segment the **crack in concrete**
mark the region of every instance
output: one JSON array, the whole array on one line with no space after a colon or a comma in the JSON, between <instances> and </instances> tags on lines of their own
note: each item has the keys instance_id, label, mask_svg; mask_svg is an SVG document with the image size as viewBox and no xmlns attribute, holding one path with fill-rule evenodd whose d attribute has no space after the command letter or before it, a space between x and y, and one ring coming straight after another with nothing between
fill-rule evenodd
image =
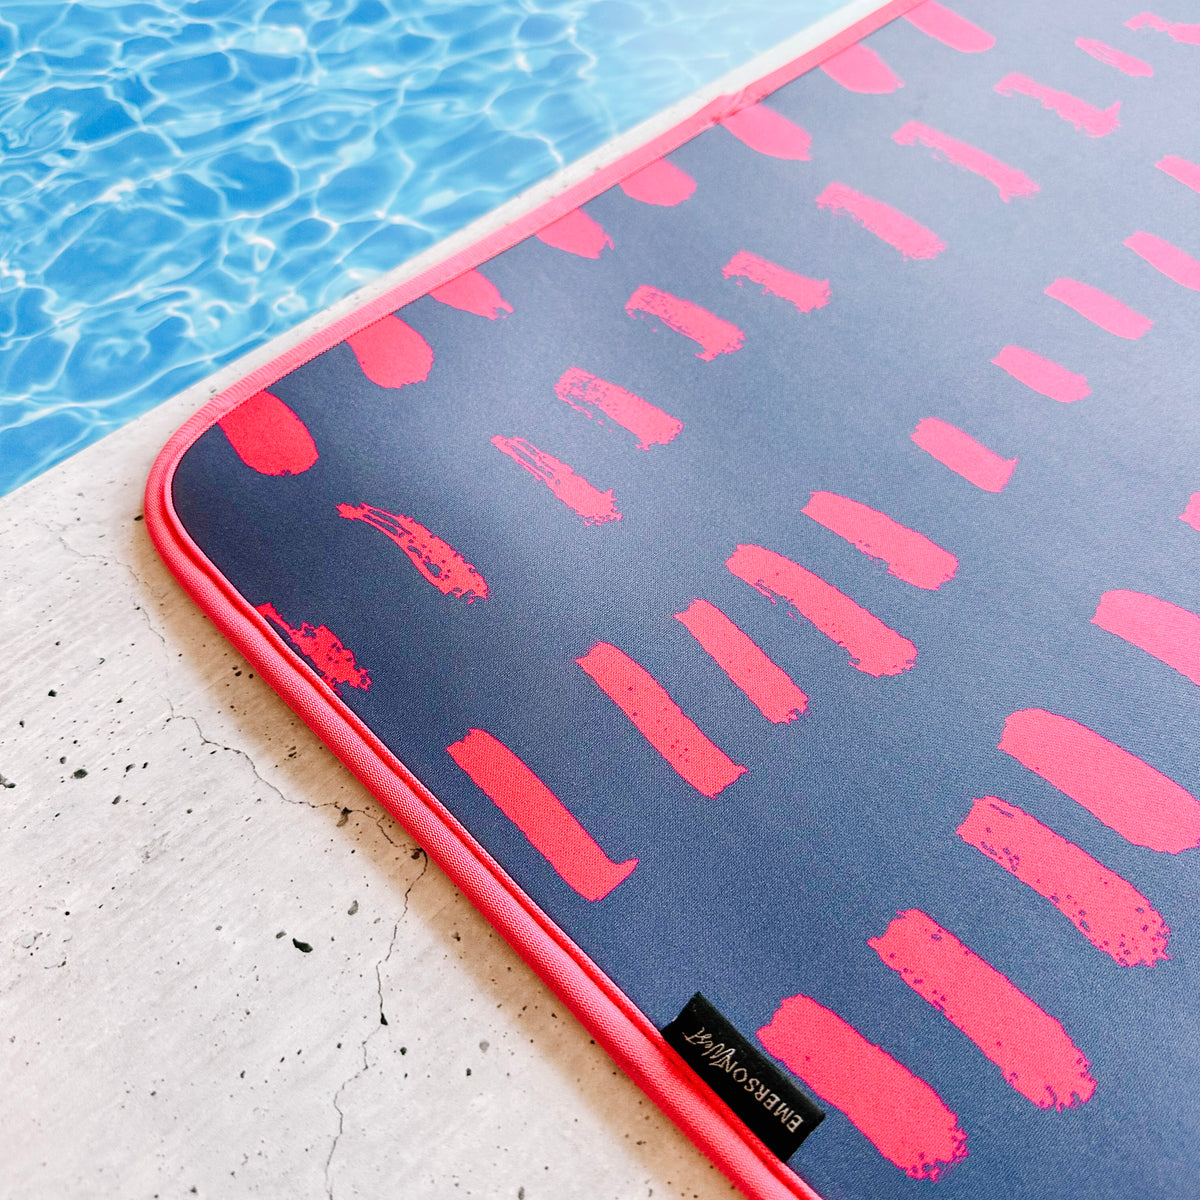
<instances>
[{"instance_id":1,"label":"crack in concrete","mask_svg":"<svg viewBox=\"0 0 1200 1200\"><path fill-rule=\"evenodd\" d=\"M170 714L164 724L179 718L191 722L202 744L235 754L245 760L254 776L263 787L285 803L317 809L331 807L344 808L338 801L315 802L305 799L292 799L263 776L250 754L246 751L206 736L197 718L190 714L180 712L169 695L160 692ZM105 568L124 571L143 592L153 595L153 590L132 564L120 558L87 552L71 544L66 536L72 527L68 524L53 527L42 520L38 522L46 531L54 536L65 551L76 559L93 561ZM153 619L145 603L134 603L134 610L140 614L147 629L160 643L166 662L172 662L170 642ZM388 842L393 845L397 844L381 823L388 815L372 806L364 809L352 808L348 810L373 819Z\"/></svg>"},{"instance_id":2,"label":"crack in concrete","mask_svg":"<svg viewBox=\"0 0 1200 1200\"><path fill-rule=\"evenodd\" d=\"M143 598L150 597L161 603L165 598L161 588L157 591L148 580L142 576L133 562L128 561L112 548L106 554L81 549L68 540L68 534L82 531L71 522L50 524L42 513L36 523L47 533L51 535L64 550L75 559L94 562L107 569L124 571L143 594ZM169 651L166 638L151 620L148 612L143 604L135 604L135 610L142 613L151 631L162 643L165 650Z\"/></svg>"},{"instance_id":3,"label":"crack in concrete","mask_svg":"<svg viewBox=\"0 0 1200 1200\"><path fill-rule=\"evenodd\" d=\"M407 917L411 892L426 874L430 861L425 851L418 848L416 852L423 860L421 869L404 891L401 914L394 923L385 954L375 965L376 993L380 1018L379 1024L363 1038L359 1048L362 1056L362 1065L338 1087L332 1099L333 1106L338 1116L338 1124L325 1165L325 1183L328 1200L334 1200L333 1183L331 1177L332 1163L345 1128L345 1111L341 1104L342 1097L346 1090L370 1069L368 1045L385 1025L382 972L394 951L400 927Z\"/></svg>"},{"instance_id":4,"label":"crack in concrete","mask_svg":"<svg viewBox=\"0 0 1200 1200\"><path fill-rule=\"evenodd\" d=\"M168 694L163 692L162 696L170 713L166 723L176 719L188 720L193 726L202 744L237 755L245 760L255 778L263 787L285 803L317 809L336 807L341 810L343 806L337 801L316 802L305 799L293 799L285 794L282 789L268 781L259 770L252 756L246 751L211 738L206 735L197 718L192 714L179 712L174 702ZM171 661L170 646L164 633L158 628L144 605L139 604L134 607L142 616L147 628L160 642L167 660ZM140 586L147 586L129 565L120 564ZM351 811L369 815L369 810L351 808Z\"/></svg>"},{"instance_id":5,"label":"crack in concrete","mask_svg":"<svg viewBox=\"0 0 1200 1200\"><path fill-rule=\"evenodd\" d=\"M361 1042L362 1066L354 1074L342 1083L334 1094L332 1102L338 1117L338 1124L325 1165L324 1172L325 1186L328 1200L334 1200L333 1185L331 1177L332 1162L344 1131L345 1112L341 1105L341 1099L343 1092L369 1069L367 1042L373 1033Z\"/></svg>"},{"instance_id":6,"label":"crack in concrete","mask_svg":"<svg viewBox=\"0 0 1200 1200\"><path fill-rule=\"evenodd\" d=\"M133 564L121 551L122 547L129 549L131 544L120 535L128 534L128 515L112 516L84 524L78 519L53 526L45 525L47 531L53 533L64 548L77 557L95 560L106 566L116 566L125 570L143 587L150 588L148 582L141 577ZM103 529L97 536L106 542L108 552L104 555L79 549L67 539L73 534L86 537L91 532L94 538L98 529ZM114 530L119 534L116 538L110 538L109 533Z\"/></svg>"},{"instance_id":7,"label":"crack in concrete","mask_svg":"<svg viewBox=\"0 0 1200 1200\"><path fill-rule=\"evenodd\" d=\"M180 720L190 723L199 739L202 746L209 746L232 754L245 761L254 777L267 791L272 793L285 802L292 804L304 804L304 801L294 801L285 796L280 789L265 779L259 771L252 757L243 749L229 745L208 737L204 732L198 719L192 714L178 712L174 703L169 696L163 696L171 713L164 722L164 727L173 721ZM309 807L327 807L329 803Z\"/></svg>"},{"instance_id":8,"label":"crack in concrete","mask_svg":"<svg viewBox=\"0 0 1200 1200\"><path fill-rule=\"evenodd\" d=\"M315 810L326 808L337 808L340 812L343 806L336 800L319 802L300 798L294 799L285 794L281 788L267 780L259 770L252 756L245 750L208 737L204 732L198 719L192 714L178 712L174 703L169 696L163 696L171 713L164 722L164 726L175 720L181 720L191 724L203 746L209 746L237 756L247 764L252 774L264 790L270 793L283 802L290 805L308 807ZM355 810L350 811L362 811L365 815L367 810Z\"/></svg>"},{"instance_id":9,"label":"crack in concrete","mask_svg":"<svg viewBox=\"0 0 1200 1200\"><path fill-rule=\"evenodd\" d=\"M388 843L394 846L397 844L388 831L386 824L394 824L394 820L389 813L381 807L374 807L370 815L382 835Z\"/></svg>"},{"instance_id":10,"label":"crack in concrete","mask_svg":"<svg viewBox=\"0 0 1200 1200\"><path fill-rule=\"evenodd\" d=\"M55 534L58 542L68 553L81 560L97 562L104 567L112 566L112 560L108 557L100 554L84 552L71 545L67 540L65 531L69 527L63 527L62 531L46 530Z\"/></svg>"}]
</instances>

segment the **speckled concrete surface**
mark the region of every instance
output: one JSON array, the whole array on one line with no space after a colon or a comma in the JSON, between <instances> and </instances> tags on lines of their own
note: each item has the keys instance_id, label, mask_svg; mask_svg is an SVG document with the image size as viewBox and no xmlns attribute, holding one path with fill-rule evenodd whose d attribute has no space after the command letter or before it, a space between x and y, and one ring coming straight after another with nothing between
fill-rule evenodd
<instances>
[{"instance_id":1,"label":"speckled concrete surface","mask_svg":"<svg viewBox=\"0 0 1200 1200\"><path fill-rule=\"evenodd\" d=\"M207 394L194 389L0 502L0 586L5 666L0 682L0 942L5 964L0 976L0 1195L23 1198L243 1196L334 1197L723 1197L733 1190L635 1088L413 842L252 672L176 585L154 553L141 518L141 489L156 450Z\"/></svg>"}]
</instances>

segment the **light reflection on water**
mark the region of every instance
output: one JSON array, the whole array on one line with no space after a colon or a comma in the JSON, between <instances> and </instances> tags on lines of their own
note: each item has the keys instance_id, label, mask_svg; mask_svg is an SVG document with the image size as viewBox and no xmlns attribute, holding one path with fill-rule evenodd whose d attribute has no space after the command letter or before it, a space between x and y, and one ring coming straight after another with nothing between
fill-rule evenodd
<instances>
[{"instance_id":1,"label":"light reflection on water","mask_svg":"<svg viewBox=\"0 0 1200 1200\"><path fill-rule=\"evenodd\" d=\"M465 224L609 138L840 6L838 0L498 0L468 6L449 0L161 0L20 5L0 4L0 495Z\"/></svg>"}]
</instances>

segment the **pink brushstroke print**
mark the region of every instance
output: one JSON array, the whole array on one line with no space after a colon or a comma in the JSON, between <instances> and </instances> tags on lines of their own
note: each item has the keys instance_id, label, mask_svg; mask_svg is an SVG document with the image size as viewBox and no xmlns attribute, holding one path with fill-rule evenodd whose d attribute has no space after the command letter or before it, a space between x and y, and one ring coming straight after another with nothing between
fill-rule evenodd
<instances>
[{"instance_id":1,"label":"pink brushstroke print","mask_svg":"<svg viewBox=\"0 0 1200 1200\"><path fill-rule=\"evenodd\" d=\"M641 314L658 318L670 329L697 343L701 348L696 356L704 361L712 361L720 355L732 353L743 347L745 335L741 329L698 305L651 286L643 285L637 288L625 305L625 311L634 318Z\"/></svg>"},{"instance_id":2,"label":"pink brushstroke print","mask_svg":"<svg viewBox=\"0 0 1200 1200\"><path fill-rule=\"evenodd\" d=\"M808 161L810 157L811 137L807 131L763 103L749 106L721 119L720 124L747 147L761 154L788 161Z\"/></svg>"},{"instance_id":3,"label":"pink brushstroke print","mask_svg":"<svg viewBox=\"0 0 1200 1200\"><path fill-rule=\"evenodd\" d=\"M1026 386L1044 396L1062 403L1072 403L1091 395L1091 389L1085 376L1072 372L1066 368L1023 347L1008 344L990 361Z\"/></svg>"},{"instance_id":4,"label":"pink brushstroke print","mask_svg":"<svg viewBox=\"0 0 1200 1200\"><path fill-rule=\"evenodd\" d=\"M995 43L995 37L954 11L933 0L926 0L904 14L904 18L925 34L962 53L980 53L991 49Z\"/></svg>"},{"instance_id":5,"label":"pink brushstroke print","mask_svg":"<svg viewBox=\"0 0 1200 1200\"><path fill-rule=\"evenodd\" d=\"M622 515L615 506L612 489L603 492L574 471L572 467L538 448L522 437L506 437L497 435L491 438L491 443L549 489L555 497L582 518L586 525L597 525L621 519Z\"/></svg>"},{"instance_id":6,"label":"pink brushstroke print","mask_svg":"<svg viewBox=\"0 0 1200 1200\"><path fill-rule=\"evenodd\" d=\"M756 1031L761 1045L806 1084L820 1099L840 1110L888 1161L914 1179L935 1181L948 1168L967 1157L967 1136L958 1123L958 1118L927 1083L827 1007L803 994L784 999L768 1024Z\"/></svg>"},{"instance_id":7,"label":"pink brushstroke print","mask_svg":"<svg viewBox=\"0 0 1200 1200\"><path fill-rule=\"evenodd\" d=\"M956 832L965 843L976 848L1057 908L1094 947L1122 966L1152 965L1168 959L1170 928L1148 900L1126 880L1020 808L996 797L974 799L973 807Z\"/></svg>"},{"instance_id":8,"label":"pink brushstroke print","mask_svg":"<svg viewBox=\"0 0 1200 1200\"><path fill-rule=\"evenodd\" d=\"M901 524L885 514L860 502L827 491L814 491L802 512L867 555L888 563L888 573L924 590L936 590L956 575L959 563L956 557L924 535Z\"/></svg>"},{"instance_id":9,"label":"pink brushstroke print","mask_svg":"<svg viewBox=\"0 0 1200 1200\"><path fill-rule=\"evenodd\" d=\"M1200 533L1200 491L1191 495L1183 513L1181 513L1178 519L1185 522Z\"/></svg>"},{"instance_id":10,"label":"pink brushstroke print","mask_svg":"<svg viewBox=\"0 0 1200 1200\"><path fill-rule=\"evenodd\" d=\"M978 149L917 121L909 121L892 135L893 141L902 146L923 145L934 151L935 155L990 182L997 190L1002 200L1007 202L1013 198L1031 196L1039 191L1039 185L1023 173Z\"/></svg>"},{"instance_id":11,"label":"pink brushstroke print","mask_svg":"<svg viewBox=\"0 0 1200 1200\"><path fill-rule=\"evenodd\" d=\"M1154 73L1152 66L1144 61L1097 40L1080 37L1076 39L1075 45L1096 60L1113 67L1127 75L1135 77L1152 77Z\"/></svg>"},{"instance_id":12,"label":"pink brushstroke print","mask_svg":"<svg viewBox=\"0 0 1200 1200\"><path fill-rule=\"evenodd\" d=\"M494 283L478 270L469 270L456 278L432 290L430 294L435 300L451 307L493 320L505 314L510 314L514 311L512 305L505 300Z\"/></svg>"},{"instance_id":13,"label":"pink brushstroke print","mask_svg":"<svg viewBox=\"0 0 1200 1200\"><path fill-rule=\"evenodd\" d=\"M776 597L783 599L822 633L848 652L851 667L876 677L896 675L914 667L918 653L915 645L829 583L786 557L756 545L740 544L726 563L727 569L775 603Z\"/></svg>"},{"instance_id":14,"label":"pink brushstroke print","mask_svg":"<svg viewBox=\"0 0 1200 1200\"><path fill-rule=\"evenodd\" d=\"M1014 712L1006 721L998 748L1091 812L1096 818L1132 843L1172 855L1200 845L1200 802L1181 786L1133 754L1077 721L1038 708Z\"/></svg>"},{"instance_id":15,"label":"pink brushstroke print","mask_svg":"<svg viewBox=\"0 0 1200 1200\"><path fill-rule=\"evenodd\" d=\"M1200 615L1155 596L1131 590L1111 590L1101 596L1091 623L1128 642L1173 668L1194 683L1200 685Z\"/></svg>"},{"instance_id":16,"label":"pink brushstroke print","mask_svg":"<svg viewBox=\"0 0 1200 1200\"><path fill-rule=\"evenodd\" d=\"M1195 191L1200 192L1200 166L1176 155L1167 155L1155 163L1155 167Z\"/></svg>"},{"instance_id":17,"label":"pink brushstroke print","mask_svg":"<svg viewBox=\"0 0 1200 1200\"><path fill-rule=\"evenodd\" d=\"M555 395L569 406L602 424L604 416L638 437L638 449L646 450L655 445L666 445L683 430L683 423L636 394L580 368L572 367L563 374L555 386Z\"/></svg>"},{"instance_id":18,"label":"pink brushstroke print","mask_svg":"<svg viewBox=\"0 0 1200 1200\"><path fill-rule=\"evenodd\" d=\"M1115 336L1136 341L1152 328L1154 322L1098 288L1070 278L1057 278L1045 290L1045 294L1069 307L1094 324Z\"/></svg>"},{"instance_id":19,"label":"pink brushstroke print","mask_svg":"<svg viewBox=\"0 0 1200 1200\"><path fill-rule=\"evenodd\" d=\"M452 758L522 833L567 884L583 898L594 903L604 898L628 877L638 864L637 858L614 864L558 796L511 750L487 731L472 728L464 738L446 748Z\"/></svg>"},{"instance_id":20,"label":"pink brushstroke print","mask_svg":"<svg viewBox=\"0 0 1200 1200\"><path fill-rule=\"evenodd\" d=\"M358 666L354 655L326 625L314 626L306 622L296 626L291 625L270 602L257 606L256 611L278 628L283 635L310 661L324 682L340 697L343 686L367 691L371 686L371 679L367 670Z\"/></svg>"},{"instance_id":21,"label":"pink brushstroke print","mask_svg":"<svg viewBox=\"0 0 1200 1200\"><path fill-rule=\"evenodd\" d=\"M388 315L347 338L346 342L353 352L364 375L379 387L397 388L424 381L428 378L434 361L433 350L420 333L394 315Z\"/></svg>"},{"instance_id":22,"label":"pink brushstroke print","mask_svg":"<svg viewBox=\"0 0 1200 1200\"><path fill-rule=\"evenodd\" d=\"M1123 244L1132 250L1151 266L1180 285L1194 291L1200 291L1200 262L1169 242L1150 233L1139 231L1127 238Z\"/></svg>"},{"instance_id":23,"label":"pink brushstroke print","mask_svg":"<svg viewBox=\"0 0 1200 1200\"><path fill-rule=\"evenodd\" d=\"M932 259L945 250L945 243L934 233L905 214L883 202L863 194L839 182L833 182L826 187L816 199L817 205L830 211L847 215L874 235L901 252L906 259Z\"/></svg>"},{"instance_id":24,"label":"pink brushstroke print","mask_svg":"<svg viewBox=\"0 0 1200 1200\"><path fill-rule=\"evenodd\" d=\"M537 233L537 238L545 244L583 258L598 259L604 249L613 247L613 241L600 224L581 209L575 209Z\"/></svg>"},{"instance_id":25,"label":"pink brushstroke print","mask_svg":"<svg viewBox=\"0 0 1200 1200\"><path fill-rule=\"evenodd\" d=\"M1119 126L1120 101L1115 102L1106 109L1102 110L1068 93L1047 87L1022 74L1010 73L997 83L994 90L1003 96L1023 95L1036 99L1048 110L1054 111L1059 117L1090 137L1106 136Z\"/></svg>"},{"instance_id":26,"label":"pink brushstroke print","mask_svg":"<svg viewBox=\"0 0 1200 1200\"><path fill-rule=\"evenodd\" d=\"M722 269L722 276L727 279L733 278L746 279L761 286L764 294L769 294L788 301L805 314L829 304L831 297L830 280L816 280L791 271L747 251L737 251Z\"/></svg>"},{"instance_id":27,"label":"pink brushstroke print","mask_svg":"<svg viewBox=\"0 0 1200 1200\"><path fill-rule=\"evenodd\" d=\"M888 94L903 87L903 83L876 51L859 42L825 60L821 65L822 71L848 91L864 94Z\"/></svg>"},{"instance_id":28,"label":"pink brushstroke print","mask_svg":"<svg viewBox=\"0 0 1200 1200\"><path fill-rule=\"evenodd\" d=\"M671 207L681 204L694 193L696 186L694 178L667 159L658 159L627 178L620 185L622 191L632 199L654 206Z\"/></svg>"},{"instance_id":29,"label":"pink brushstroke print","mask_svg":"<svg viewBox=\"0 0 1200 1200\"><path fill-rule=\"evenodd\" d=\"M487 599L488 587L484 577L451 546L411 517L362 504L357 505L339 504L336 509L343 519L361 521L382 533L400 547L423 577L443 594L462 598L469 604L476 600Z\"/></svg>"},{"instance_id":30,"label":"pink brushstroke print","mask_svg":"<svg viewBox=\"0 0 1200 1200\"><path fill-rule=\"evenodd\" d=\"M300 474L308 470L318 461L319 455L315 444L305 424L283 401L270 392L260 391L244 401L220 419L219 425L234 451L245 465L261 474L275 476Z\"/></svg>"},{"instance_id":31,"label":"pink brushstroke print","mask_svg":"<svg viewBox=\"0 0 1200 1200\"><path fill-rule=\"evenodd\" d=\"M1040 1108L1062 1110L1089 1101L1097 1088L1088 1063L1060 1023L1016 987L1008 978L921 910L911 909L899 913L881 936L867 940L883 962L966 1036L998 1067L1004 1080L1020 1094Z\"/></svg>"},{"instance_id":32,"label":"pink brushstroke print","mask_svg":"<svg viewBox=\"0 0 1200 1200\"><path fill-rule=\"evenodd\" d=\"M1179 43L1200 46L1200 24L1192 24L1173 22L1149 12L1143 12L1129 19L1125 24L1128 28L1135 30L1147 27L1158 32L1167 33L1170 38Z\"/></svg>"},{"instance_id":33,"label":"pink brushstroke print","mask_svg":"<svg viewBox=\"0 0 1200 1200\"><path fill-rule=\"evenodd\" d=\"M914 443L948 468L982 490L999 494L1008 483L1019 459L1005 459L960 429L947 422L934 418L923 418L910 436Z\"/></svg>"},{"instance_id":34,"label":"pink brushstroke print","mask_svg":"<svg viewBox=\"0 0 1200 1200\"><path fill-rule=\"evenodd\" d=\"M694 599L685 612L673 614L688 630L704 650L768 720L774 723L789 723L807 711L808 697L774 661L718 607L702 599Z\"/></svg>"},{"instance_id":35,"label":"pink brushstroke print","mask_svg":"<svg viewBox=\"0 0 1200 1200\"><path fill-rule=\"evenodd\" d=\"M615 646L599 641L586 655L576 660L579 666L624 713L650 744L679 775L700 794L711 800L748 770L745 766L735 763L690 720L662 686L648 671Z\"/></svg>"}]
</instances>

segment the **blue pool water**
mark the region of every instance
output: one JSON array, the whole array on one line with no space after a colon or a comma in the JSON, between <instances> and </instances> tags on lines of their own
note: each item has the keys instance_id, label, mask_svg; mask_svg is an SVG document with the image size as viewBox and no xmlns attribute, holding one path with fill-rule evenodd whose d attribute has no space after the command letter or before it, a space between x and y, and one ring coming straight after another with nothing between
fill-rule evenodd
<instances>
[{"instance_id":1,"label":"blue pool water","mask_svg":"<svg viewBox=\"0 0 1200 1200\"><path fill-rule=\"evenodd\" d=\"M840 0L506 0L464 5L447 0L154 0L17 4L0 2L0 495L220 366L329 304L640 120L839 7Z\"/></svg>"}]
</instances>

